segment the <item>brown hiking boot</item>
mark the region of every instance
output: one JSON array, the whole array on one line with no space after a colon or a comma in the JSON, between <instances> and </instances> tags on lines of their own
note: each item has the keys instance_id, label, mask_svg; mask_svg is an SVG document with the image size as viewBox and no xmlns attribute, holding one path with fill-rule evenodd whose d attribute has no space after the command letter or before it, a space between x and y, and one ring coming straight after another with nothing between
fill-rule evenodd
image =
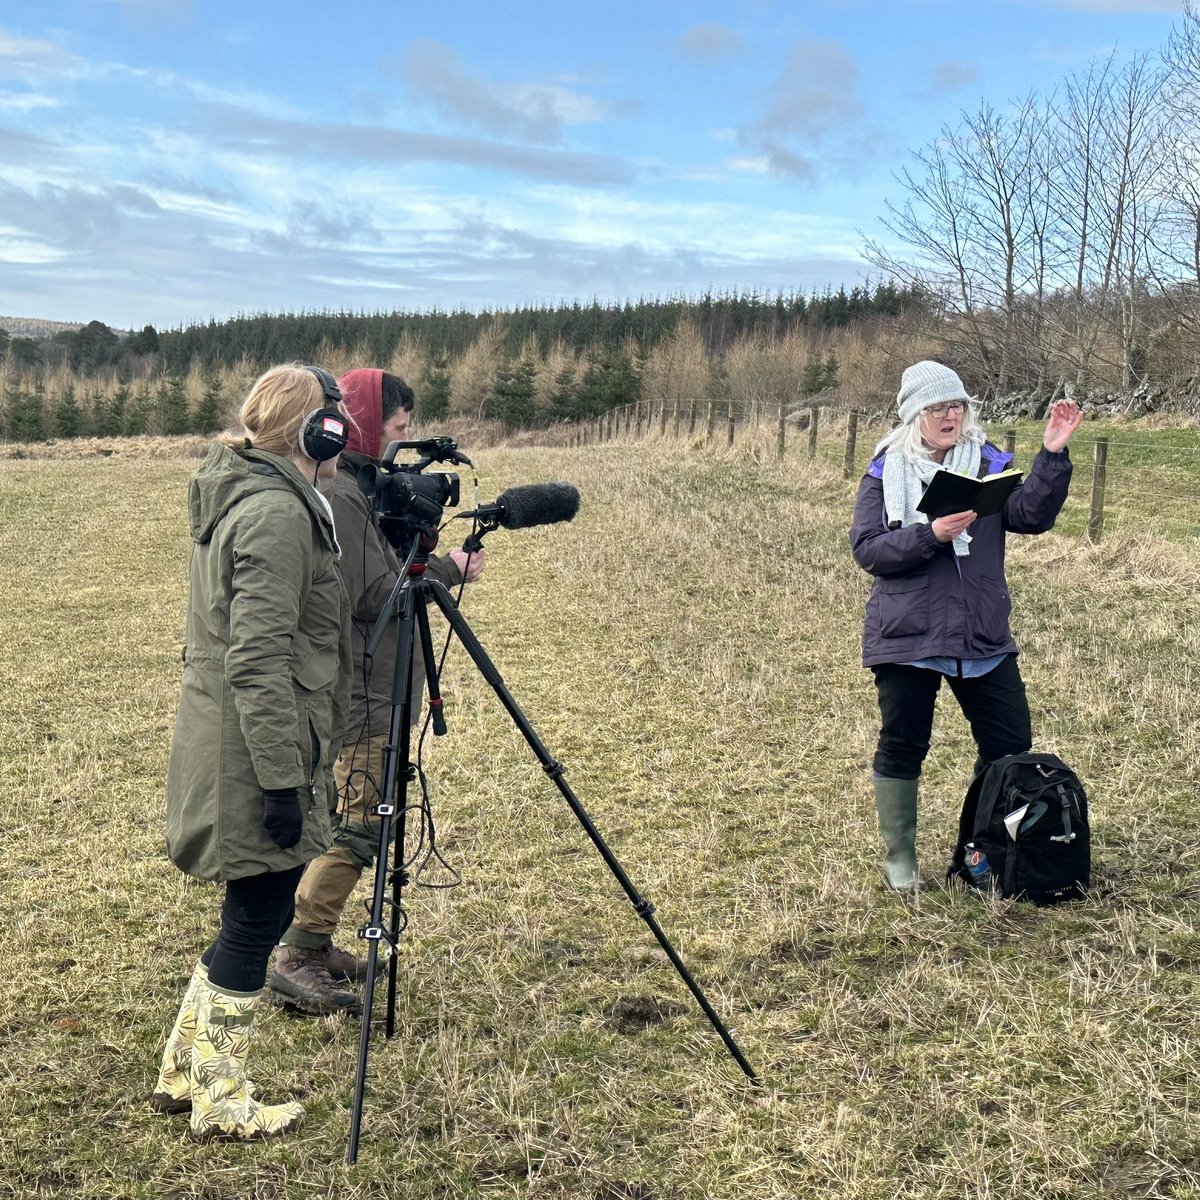
<instances>
[{"instance_id":1,"label":"brown hiking boot","mask_svg":"<svg viewBox=\"0 0 1200 1200\"><path fill-rule=\"evenodd\" d=\"M274 967L268 979L271 998L275 1003L312 1015L324 1015L342 1013L357 1015L361 1012L361 1000L357 993L339 987L324 964L324 951L308 951L292 945L280 945L276 951Z\"/></svg>"},{"instance_id":2,"label":"brown hiking boot","mask_svg":"<svg viewBox=\"0 0 1200 1200\"><path fill-rule=\"evenodd\" d=\"M331 942L324 950L313 953L321 957L325 968L334 980L360 983L365 981L367 973L367 960L356 956Z\"/></svg>"}]
</instances>

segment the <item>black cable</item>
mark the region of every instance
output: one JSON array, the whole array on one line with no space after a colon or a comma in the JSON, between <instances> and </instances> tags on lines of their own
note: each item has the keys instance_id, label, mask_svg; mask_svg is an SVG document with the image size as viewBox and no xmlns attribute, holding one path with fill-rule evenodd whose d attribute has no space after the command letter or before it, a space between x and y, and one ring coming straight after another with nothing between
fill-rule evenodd
<instances>
[{"instance_id":1,"label":"black cable","mask_svg":"<svg viewBox=\"0 0 1200 1200\"><path fill-rule=\"evenodd\" d=\"M462 883L462 873L447 861L437 846L435 821L424 764L424 747L432 719L432 710L427 710L417 744L416 769L421 788L422 834L421 840L423 845L425 826L429 831L429 850L412 874L413 882L418 886L436 889L446 889L458 886ZM444 883L432 883L422 882L419 876L434 860L453 876L452 881ZM460 606L474 552L468 550L454 602L456 608ZM453 629L448 625L446 636L436 668L438 679L442 678L444 666L453 637ZM478 519L473 517L471 535L478 531ZM447 519L438 530L439 536L449 523Z\"/></svg>"}]
</instances>

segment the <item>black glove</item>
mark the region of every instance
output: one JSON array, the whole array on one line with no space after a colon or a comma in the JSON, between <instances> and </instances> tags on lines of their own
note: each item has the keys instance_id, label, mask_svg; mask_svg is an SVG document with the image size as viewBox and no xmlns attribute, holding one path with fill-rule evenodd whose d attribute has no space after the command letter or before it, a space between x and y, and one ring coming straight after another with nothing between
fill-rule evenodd
<instances>
[{"instance_id":1,"label":"black glove","mask_svg":"<svg viewBox=\"0 0 1200 1200\"><path fill-rule=\"evenodd\" d=\"M271 838L280 848L286 849L295 846L300 840L303 822L299 799L299 788L262 789L264 806L263 825Z\"/></svg>"}]
</instances>

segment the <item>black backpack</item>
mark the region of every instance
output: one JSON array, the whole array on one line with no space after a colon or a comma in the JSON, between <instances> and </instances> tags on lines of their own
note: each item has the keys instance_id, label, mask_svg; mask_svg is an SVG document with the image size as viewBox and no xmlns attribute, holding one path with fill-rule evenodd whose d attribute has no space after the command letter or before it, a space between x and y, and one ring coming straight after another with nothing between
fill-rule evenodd
<instances>
[{"instance_id":1,"label":"black backpack","mask_svg":"<svg viewBox=\"0 0 1200 1200\"><path fill-rule=\"evenodd\" d=\"M961 811L958 843L947 872L947 879L958 878L969 886L1044 905L1082 897L1090 879L1090 838L1085 790L1074 772L1055 755L1028 753L1003 757L988 764L971 782ZM971 870L978 857L971 850L986 855L988 871Z\"/></svg>"}]
</instances>

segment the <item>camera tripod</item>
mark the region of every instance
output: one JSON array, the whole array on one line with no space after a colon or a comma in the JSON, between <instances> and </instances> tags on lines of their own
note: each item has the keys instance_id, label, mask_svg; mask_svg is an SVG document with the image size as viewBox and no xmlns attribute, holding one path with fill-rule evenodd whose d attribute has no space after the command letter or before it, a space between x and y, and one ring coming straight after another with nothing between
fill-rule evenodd
<instances>
[{"instance_id":1,"label":"camera tripod","mask_svg":"<svg viewBox=\"0 0 1200 1200\"><path fill-rule=\"evenodd\" d=\"M379 966L380 943L388 944L388 984L385 1037L394 1036L399 942L403 927L402 888L410 881L404 848L408 785L417 777L410 760L413 664L418 648L423 657L434 734L445 734L446 727L427 607L429 602L435 603L574 814L642 920L646 924L741 1070L754 1083L759 1079L733 1037L654 918L655 906L639 893L565 779L565 766L550 754L508 690L500 674L444 586L425 574L428 550L421 534L416 532L401 575L373 629L365 654L370 657L391 625L397 638L388 740L384 750L381 798L371 811L380 819L374 880L368 922L357 932L368 944L358 1059L346 1161L351 1164L357 1161L371 1030L373 1001Z\"/></svg>"}]
</instances>

